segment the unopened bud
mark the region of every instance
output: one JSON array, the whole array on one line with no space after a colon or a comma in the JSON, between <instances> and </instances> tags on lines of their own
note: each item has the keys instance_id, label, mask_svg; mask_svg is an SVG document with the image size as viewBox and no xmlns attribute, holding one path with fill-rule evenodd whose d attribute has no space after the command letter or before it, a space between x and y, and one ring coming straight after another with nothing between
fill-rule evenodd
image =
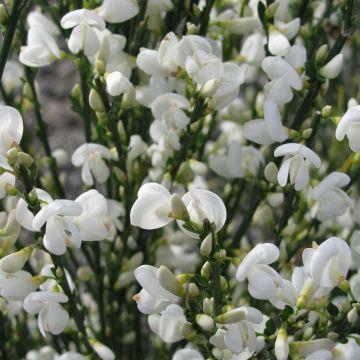
<instances>
[{"instance_id":1,"label":"unopened bud","mask_svg":"<svg viewBox=\"0 0 360 360\"><path fill-rule=\"evenodd\" d=\"M266 13L265 11L266 17L268 19L269 19L273 18L279 6L279 2L273 2L275 3L271 3L266 9Z\"/></svg>"},{"instance_id":2,"label":"unopened bud","mask_svg":"<svg viewBox=\"0 0 360 360\"><path fill-rule=\"evenodd\" d=\"M80 86L77 82L73 87L71 91L71 96L75 98L79 101L82 99L82 94Z\"/></svg>"},{"instance_id":3,"label":"unopened bud","mask_svg":"<svg viewBox=\"0 0 360 360\"><path fill-rule=\"evenodd\" d=\"M236 323L242 320L244 320L247 313L245 309L240 307L240 308L233 309L224 313L220 315L215 318L216 323L223 324L231 324Z\"/></svg>"},{"instance_id":4,"label":"unopened bud","mask_svg":"<svg viewBox=\"0 0 360 360\"><path fill-rule=\"evenodd\" d=\"M0 22L1 24L5 24L7 22L8 18L8 13L4 5L5 4L0 4Z\"/></svg>"},{"instance_id":5,"label":"unopened bud","mask_svg":"<svg viewBox=\"0 0 360 360\"><path fill-rule=\"evenodd\" d=\"M266 166L264 170L264 176L267 181L271 183L277 183L277 180L278 168L274 162L269 162Z\"/></svg>"},{"instance_id":6,"label":"unopened bud","mask_svg":"<svg viewBox=\"0 0 360 360\"><path fill-rule=\"evenodd\" d=\"M310 138L311 134L313 133L313 129L312 128L308 128L304 130L301 134L302 139L306 140Z\"/></svg>"},{"instance_id":7,"label":"unopened bud","mask_svg":"<svg viewBox=\"0 0 360 360\"><path fill-rule=\"evenodd\" d=\"M196 317L196 321L199 326L203 329L207 331L211 330L213 328L214 324L214 320L210 316L203 314L198 314Z\"/></svg>"},{"instance_id":8,"label":"unopened bud","mask_svg":"<svg viewBox=\"0 0 360 360\"><path fill-rule=\"evenodd\" d=\"M332 107L330 105L326 105L326 106L322 108L321 113L322 117L324 118L328 118L331 114Z\"/></svg>"},{"instance_id":9,"label":"unopened bud","mask_svg":"<svg viewBox=\"0 0 360 360\"><path fill-rule=\"evenodd\" d=\"M5 272L8 273L14 273L21 270L25 264L28 260L31 254L33 249L30 247L26 247L16 252L8 255L4 257L0 260L0 269Z\"/></svg>"},{"instance_id":10,"label":"unopened bud","mask_svg":"<svg viewBox=\"0 0 360 360\"><path fill-rule=\"evenodd\" d=\"M304 340L309 340L312 336L314 331L312 327L308 327L304 332L303 336Z\"/></svg>"},{"instance_id":11,"label":"unopened bud","mask_svg":"<svg viewBox=\"0 0 360 360\"><path fill-rule=\"evenodd\" d=\"M351 288L349 283L344 276L341 276L338 282L338 286L343 292L348 293L351 291Z\"/></svg>"},{"instance_id":12,"label":"unopened bud","mask_svg":"<svg viewBox=\"0 0 360 360\"><path fill-rule=\"evenodd\" d=\"M186 322L181 326L180 330L181 334L186 338L188 336L193 333L194 330L191 323L190 322Z\"/></svg>"},{"instance_id":13,"label":"unopened bud","mask_svg":"<svg viewBox=\"0 0 360 360\"><path fill-rule=\"evenodd\" d=\"M200 91L201 95L205 97L212 97L215 93L217 89L218 85L218 81L215 79L210 79L203 85Z\"/></svg>"},{"instance_id":14,"label":"unopened bud","mask_svg":"<svg viewBox=\"0 0 360 360\"><path fill-rule=\"evenodd\" d=\"M332 79L336 78L339 74L341 70L343 63L343 54L340 53L334 57L325 65L320 69L320 75L328 79Z\"/></svg>"},{"instance_id":15,"label":"unopened bud","mask_svg":"<svg viewBox=\"0 0 360 360\"><path fill-rule=\"evenodd\" d=\"M159 269L158 268L157 276L161 286L170 292L178 296L183 296L184 294L184 290L181 284L177 279L173 273L165 266L161 265Z\"/></svg>"},{"instance_id":16,"label":"unopened bud","mask_svg":"<svg viewBox=\"0 0 360 360\"><path fill-rule=\"evenodd\" d=\"M200 254L203 256L208 256L211 254L212 250L212 242L213 242L212 238L212 234L210 233L209 233L202 242L200 246Z\"/></svg>"},{"instance_id":17,"label":"unopened bud","mask_svg":"<svg viewBox=\"0 0 360 360\"><path fill-rule=\"evenodd\" d=\"M315 56L315 60L317 65L322 65L325 61L329 54L329 50L327 45L325 44L321 46L320 47L317 51Z\"/></svg>"},{"instance_id":18,"label":"unopened bud","mask_svg":"<svg viewBox=\"0 0 360 360\"><path fill-rule=\"evenodd\" d=\"M278 334L275 343L275 351L276 359L279 360L287 360L289 355L289 347L287 333L286 328L282 327L278 330Z\"/></svg>"},{"instance_id":19,"label":"unopened bud","mask_svg":"<svg viewBox=\"0 0 360 360\"><path fill-rule=\"evenodd\" d=\"M99 94L98 93L95 89L91 89L90 91L89 98L89 102L91 109L97 112L104 112L105 109L102 101Z\"/></svg>"},{"instance_id":20,"label":"unopened bud","mask_svg":"<svg viewBox=\"0 0 360 360\"><path fill-rule=\"evenodd\" d=\"M190 283L188 288L188 292L189 296L194 298L198 296L200 292L198 286L194 283Z\"/></svg>"},{"instance_id":21,"label":"unopened bud","mask_svg":"<svg viewBox=\"0 0 360 360\"><path fill-rule=\"evenodd\" d=\"M14 147L13 147L8 150L6 158L9 165L12 166L15 164L18 159L18 150Z\"/></svg>"},{"instance_id":22,"label":"unopened bud","mask_svg":"<svg viewBox=\"0 0 360 360\"><path fill-rule=\"evenodd\" d=\"M24 152L18 152L18 157L22 165L26 166L24 167L29 167L33 164L34 160L30 155Z\"/></svg>"},{"instance_id":23,"label":"unopened bud","mask_svg":"<svg viewBox=\"0 0 360 360\"><path fill-rule=\"evenodd\" d=\"M355 324L358 320L358 314L356 309L355 307L351 309L347 314L347 318L350 324L355 325Z\"/></svg>"},{"instance_id":24,"label":"unopened bud","mask_svg":"<svg viewBox=\"0 0 360 360\"><path fill-rule=\"evenodd\" d=\"M205 278L209 278L211 275L211 264L209 262L205 262L201 269L201 276Z\"/></svg>"},{"instance_id":25,"label":"unopened bud","mask_svg":"<svg viewBox=\"0 0 360 360\"><path fill-rule=\"evenodd\" d=\"M77 273L77 277L82 281L86 281L84 282L91 280L91 279L93 276L94 275L90 267L88 266L80 266L77 270L76 275Z\"/></svg>"},{"instance_id":26,"label":"unopened bud","mask_svg":"<svg viewBox=\"0 0 360 360\"><path fill-rule=\"evenodd\" d=\"M106 66L104 62L101 60L97 60L95 64L95 69L97 74L101 76L102 75L104 74L106 70Z\"/></svg>"},{"instance_id":27,"label":"unopened bud","mask_svg":"<svg viewBox=\"0 0 360 360\"><path fill-rule=\"evenodd\" d=\"M172 214L175 219L181 220L187 222L190 220L190 216L186 207L183 201L179 195L175 193L171 197L170 202L171 204Z\"/></svg>"},{"instance_id":28,"label":"unopened bud","mask_svg":"<svg viewBox=\"0 0 360 360\"><path fill-rule=\"evenodd\" d=\"M17 196L18 194L18 189L14 186L8 183L5 186L5 191L7 196Z\"/></svg>"},{"instance_id":29,"label":"unopened bud","mask_svg":"<svg viewBox=\"0 0 360 360\"><path fill-rule=\"evenodd\" d=\"M31 102L35 101L34 100L34 95L31 87L29 83L27 81L23 86L23 94L25 98Z\"/></svg>"},{"instance_id":30,"label":"unopened bud","mask_svg":"<svg viewBox=\"0 0 360 360\"><path fill-rule=\"evenodd\" d=\"M213 301L211 299L207 298L206 297L203 301L203 312L207 315L212 316L213 314Z\"/></svg>"}]
</instances>

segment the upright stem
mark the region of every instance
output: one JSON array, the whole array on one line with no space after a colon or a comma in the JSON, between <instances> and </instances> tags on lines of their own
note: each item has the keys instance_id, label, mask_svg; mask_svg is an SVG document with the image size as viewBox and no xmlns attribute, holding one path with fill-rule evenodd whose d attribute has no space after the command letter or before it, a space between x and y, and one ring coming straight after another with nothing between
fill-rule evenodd
<instances>
[{"instance_id":1,"label":"upright stem","mask_svg":"<svg viewBox=\"0 0 360 360\"><path fill-rule=\"evenodd\" d=\"M1 81L3 73L9 54L14 36L17 26L18 21L21 13L27 2L27 0L14 0L12 8L9 19L9 21L3 44L0 51L0 81Z\"/></svg>"}]
</instances>

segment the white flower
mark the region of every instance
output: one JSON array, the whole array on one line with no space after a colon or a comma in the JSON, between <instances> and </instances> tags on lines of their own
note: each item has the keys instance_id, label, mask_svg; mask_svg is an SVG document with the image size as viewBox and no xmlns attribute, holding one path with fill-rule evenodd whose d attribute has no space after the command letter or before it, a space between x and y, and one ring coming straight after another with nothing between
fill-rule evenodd
<instances>
[{"instance_id":1,"label":"white flower","mask_svg":"<svg viewBox=\"0 0 360 360\"><path fill-rule=\"evenodd\" d=\"M115 360L115 355L113 351L110 348L96 340L90 339L90 342L98 356L103 360Z\"/></svg>"},{"instance_id":2,"label":"white flower","mask_svg":"<svg viewBox=\"0 0 360 360\"><path fill-rule=\"evenodd\" d=\"M163 12L167 12L173 9L173 7L172 0L149 0L147 6L146 12L148 15L159 14Z\"/></svg>"},{"instance_id":3,"label":"white flower","mask_svg":"<svg viewBox=\"0 0 360 360\"><path fill-rule=\"evenodd\" d=\"M19 144L21 140L23 133L23 121L21 115L18 110L10 106L0 105L0 155L5 156L7 152L13 145L13 143Z\"/></svg>"},{"instance_id":4,"label":"white flower","mask_svg":"<svg viewBox=\"0 0 360 360\"><path fill-rule=\"evenodd\" d=\"M50 64L54 61L59 59L61 55L60 50L53 36L44 29L36 26L29 29L27 37L27 45L21 47L19 58L20 62L27 66L34 67L39 67L46 66Z\"/></svg>"},{"instance_id":5,"label":"white flower","mask_svg":"<svg viewBox=\"0 0 360 360\"><path fill-rule=\"evenodd\" d=\"M315 283L321 286L331 288L337 286L340 278L346 276L351 264L351 251L347 243L342 239L335 237L330 237L315 249L309 248L305 249L303 253L303 260L305 269Z\"/></svg>"},{"instance_id":6,"label":"white flower","mask_svg":"<svg viewBox=\"0 0 360 360\"><path fill-rule=\"evenodd\" d=\"M21 227L17 221L16 218L15 210L11 210L8 215L5 211L0 212L0 226L2 230L0 237L0 247L2 250L9 249L17 240L21 230Z\"/></svg>"},{"instance_id":7,"label":"white flower","mask_svg":"<svg viewBox=\"0 0 360 360\"><path fill-rule=\"evenodd\" d=\"M307 147L301 144L291 143L287 143L276 148L274 152L275 157L290 155L282 164L278 173L278 181L280 186L285 187L289 176L290 178L290 184L294 185L296 192L306 188L309 182L309 162L313 164L318 169L321 165L321 160L317 154Z\"/></svg>"},{"instance_id":8,"label":"white flower","mask_svg":"<svg viewBox=\"0 0 360 360\"><path fill-rule=\"evenodd\" d=\"M176 351L173 356L172 359L173 360L204 360L204 358L198 350L187 348L185 349L181 349Z\"/></svg>"},{"instance_id":9,"label":"white flower","mask_svg":"<svg viewBox=\"0 0 360 360\"><path fill-rule=\"evenodd\" d=\"M236 275L236 279L240 282L244 281L246 277L249 282L248 288L250 295L257 299L267 299L276 293L277 290L283 286L283 282L281 276L273 269L267 265L276 261L279 256L279 251L277 247L271 243L257 244L244 258L237 269Z\"/></svg>"},{"instance_id":10,"label":"white flower","mask_svg":"<svg viewBox=\"0 0 360 360\"><path fill-rule=\"evenodd\" d=\"M223 72L218 82L215 93L211 97L210 106L217 110L222 109L229 105L235 100L238 95L240 86L245 80L245 72L244 68L234 63L230 62L223 63Z\"/></svg>"},{"instance_id":11,"label":"white flower","mask_svg":"<svg viewBox=\"0 0 360 360\"><path fill-rule=\"evenodd\" d=\"M30 28L38 27L38 28L42 29L52 36L56 36L60 35L60 32L58 28L55 23L43 14L39 12L35 11L33 11L28 14L27 18L27 22Z\"/></svg>"},{"instance_id":12,"label":"white flower","mask_svg":"<svg viewBox=\"0 0 360 360\"><path fill-rule=\"evenodd\" d=\"M159 314L153 314L148 317L148 323L152 331L158 335L165 343L173 343L182 340L184 337L181 332L181 326L186 323L186 319L183 308L176 304L171 304L166 307L166 309Z\"/></svg>"},{"instance_id":13,"label":"white flower","mask_svg":"<svg viewBox=\"0 0 360 360\"><path fill-rule=\"evenodd\" d=\"M320 69L320 74L324 77L328 79L333 79L338 76L341 70L343 62L343 54L339 53L341 54L338 54L334 57L325 65Z\"/></svg>"},{"instance_id":14,"label":"white flower","mask_svg":"<svg viewBox=\"0 0 360 360\"><path fill-rule=\"evenodd\" d=\"M171 195L167 189L161 185L154 183L149 183L141 186L138 192L138 197L133 206L130 213L131 224L148 230L162 227L174 220L168 216L171 211L171 205L170 201Z\"/></svg>"},{"instance_id":15,"label":"white flower","mask_svg":"<svg viewBox=\"0 0 360 360\"><path fill-rule=\"evenodd\" d=\"M165 226L174 219L169 216L172 210L171 203L171 195L169 191L161 185L154 183L149 183L144 185L139 189L138 198L133 205L130 214L131 224L146 229L153 229ZM226 219L226 209L221 199L215 194L207 190L201 189L196 189L188 191L182 198L182 201L186 207L190 217L190 221L201 225L206 218L216 226L216 231L220 230L224 224ZM184 221L177 220L179 226L185 233L194 238L198 238L198 234L191 232L183 227Z\"/></svg>"},{"instance_id":16,"label":"white flower","mask_svg":"<svg viewBox=\"0 0 360 360\"><path fill-rule=\"evenodd\" d=\"M64 303L68 302L68 297L64 294L52 292L40 291L38 292L34 292L30 294L25 298L23 306L26 311L31 314L38 314L38 326L41 333L45 338L46 332L48 332L57 335L61 333L67 325L69 321L69 314L61 307L60 303Z\"/></svg>"},{"instance_id":17,"label":"white flower","mask_svg":"<svg viewBox=\"0 0 360 360\"><path fill-rule=\"evenodd\" d=\"M339 188L346 186L350 182L350 178L347 174L339 172L333 172L326 177L314 188L313 193L313 198L318 202L315 210L317 218L321 221L325 221L330 219L336 217L343 215L352 204L351 200L347 194Z\"/></svg>"},{"instance_id":18,"label":"white flower","mask_svg":"<svg viewBox=\"0 0 360 360\"><path fill-rule=\"evenodd\" d=\"M296 90L300 90L303 86L302 81L300 77L293 67L286 61L278 56L274 57L270 56L264 59L262 63L262 68L269 78L273 80L277 78L284 77L292 88Z\"/></svg>"},{"instance_id":19,"label":"white flower","mask_svg":"<svg viewBox=\"0 0 360 360\"><path fill-rule=\"evenodd\" d=\"M349 337L347 344L337 343L335 346L333 350L333 358L329 358L331 359L336 360L351 360L360 358L360 347L358 343L357 343L355 339ZM314 360L316 360L315 357Z\"/></svg>"},{"instance_id":20,"label":"white flower","mask_svg":"<svg viewBox=\"0 0 360 360\"><path fill-rule=\"evenodd\" d=\"M169 304L178 302L179 297L167 290L161 285L159 281L158 276L159 269L149 265L141 265L136 269L134 273L136 279L143 288L140 292L134 296L134 299L137 303L138 308L142 313L147 314L151 314L158 313L165 309Z\"/></svg>"},{"instance_id":21,"label":"white flower","mask_svg":"<svg viewBox=\"0 0 360 360\"><path fill-rule=\"evenodd\" d=\"M19 223L21 226L30 231L34 231L32 224L34 217L33 213L28 209L28 205L25 200L21 198L18 202L16 208L16 219ZM39 200L44 203L48 203L53 202L53 200L51 196L45 191L41 189L35 188L36 194Z\"/></svg>"},{"instance_id":22,"label":"white flower","mask_svg":"<svg viewBox=\"0 0 360 360\"><path fill-rule=\"evenodd\" d=\"M290 44L286 36L284 35L277 29L273 26L270 26L269 36L268 47L271 54L281 56L285 56L289 50L290 48Z\"/></svg>"},{"instance_id":23,"label":"white flower","mask_svg":"<svg viewBox=\"0 0 360 360\"><path fill-rule=\"evenodd\" d=\"M73 222L77 227L79 231L82 241L100 241L106 238L108 231L106 227L107 206L107 202L104 196L94 189L92 189L75 198L75 202L81 205L82 209L82 213L78 216L74 218Z\"/></svg>"},{"instance_id":24,"label":"white flower","mask_svg":"<svg viewBox=\"0 0 360 360\"><path fill-rule=\"evenodd\" d=\"M43 207L36 215L32 223L32 226L35 231L39 231L46 222L46 228L43 240L44 247L50 252L56 255L61 255L65 253L67 246L78 248L80 247L82 239L80 232L74 223L72 217L80 215L83 210L81 205L71 200L56 200Z\"/></svg>"},{"instance_id":25,"label":"white flower","mask_svg":"<svg viewBox=\"0 0 360 360\"><path fill-rule=\"evenodd\" d=\"M240 53L240 57L249 64L257 66L261 64L262 60L265 58L264 41L264 36L259 33L253 33L246 38L242 46Z\"/></svg>"},{"instance_id":26,"label":"white flower","mask_svg":"<svg viewBox=\"0 0 360 360\"><path fill-rule=\"evenodd\" d=\"M97 30L105 30L105 21L98 15L96 13L86 9L79 9L67 13L61 20L61 26L65 29L73 28L73 29L68 42L69 49L76 54L82 50L88 56L94 55L99 49L100 45L100 41L98 37Z\"/></svg>"},{"instance_id":27,"label":"white flower","mask_svg":"<svg viewBox=\"0 0 360 360\"><path fill-rule=\"evenodd\" d=\"M147 146L140 136L135 134L130 137L130 140L128 148L127 159L128 162L132 162L146 152Z\"/></svg>"},{"instance_id":28,"label":"white flower","mask_svg":"<svg viewBox=\"0 0 360 360\"><path fill-rule=\"evenodd\" d=\"M137 0L104 0L102 5L100 8L99 15L106 21L110 23L121 23L126 21L134 17L138 14L139 8Z\"/></svg>"},{"instance_id":29,"label":"white flower","mask_svg":"<svg viewBox=\"0 0 360 360\"><path fill-rule=\"evenodd\" d=\"M25 271L20 271L11 274L7 274L0 272L0 295L8 300L24 300L27 295L32 292L36 290L37 288L45 279L41 276L33 276L29 273Z\"/></svg>"},{"instance_id":30,"label":"white flower","mask_svg":"<svg viewBox=\"0 0 360 360\"><path fill-rule=\"evenodd\" d=\"M72 156L71 160L73 165L77 167L82 166L81 176L84 183L90 186L94 184L94 178L98 183L103 183L109 178L110 172L104 160L105 159L109 160L112 156L110 150L104 146L99 144L91 143L85 143L76 149Z\"/></svg>"},{"instance_id":31,"label":"white flower","mask_svg":"<svg viewBox=\"0 0 360 360\"><path fill-rule=\"evenodd\" d=\"M258 144L269 145L275 142L281 142L287 139L289 135L288 133L288 129L282 125L279 106L274 101L264 100L264 120L260 119L251 120L245 123L243 129L243 135L245 138Z\"/></svg>"},{"instance_id":32,"label":"white flower","mask_svg":"<svg viewBox=\"0 0 360 360\"><path fill-rule=\"evenodd\" d=\"M23 75L22 74L22 68L19 63L9 60L8 60L5 66L3 75L1 81L1 82L5 89L8 93L12 94L15 92L14 91L18 90L22 87L22 83L21 79Z\"/></svg>"},{"instance_id":33,"label":"white flower","mask_svg":"<svg viewBox=\"0 0 360 360\"><path fill-rule=\"evenodd\" d=\"M131 83L121 72L117 71L110 73L106 76L107 92L112 96L118 96L124 93L127 93L134 89L133 85Z\"/></svg>"},{"instance_id":34,"label":"white flower","mask_svg":"<svg viewBox=\"0 0 360 360\"><path fill-rule=\"evenodd\" d=\"M14 273L22 269L25 264L28 260L32 252L32 250L30 247L26 247L16 252L10 254L0 259L0 270L7 273Z\"/></svg>"},{"instance_id":35,"label":"white flower","mask_svg":"<svg viewBox=\"0 0 360 360\"><path fill-rule=\"evenodd\" d=\"M59 360L86 360L86 358L82 355L76 352L70 351L71 352L66 352L61 355L58 359Z\"/></svg>"},{"instance_id":36,"label":"white flower","mask_svg":"<svg viewBox=\"0 0 360 360\"><path fill-rule=\"evenodd\" d=\"M217 174L226 178L240 178L244 176L244 172L241 166L242 160L242 149L240 144L236 141L232 141L228 149L228 153L225 155L219 155L213 156L209 158L209 167Z\"/></svg>"},{"instance_id":37,"label":"white flower","mask_svg":"<svg viewBox=\"0 0 360 360\"><path fill-rule=\"evenodd\" d=\"M340 141L344 139L345 135L348 137L349 145L350 149L355 152L360 152L360 105L350 107L344 115L340 120L337 126L336 133L335 132L336 139Z\"/></svg>"}]
</instances>

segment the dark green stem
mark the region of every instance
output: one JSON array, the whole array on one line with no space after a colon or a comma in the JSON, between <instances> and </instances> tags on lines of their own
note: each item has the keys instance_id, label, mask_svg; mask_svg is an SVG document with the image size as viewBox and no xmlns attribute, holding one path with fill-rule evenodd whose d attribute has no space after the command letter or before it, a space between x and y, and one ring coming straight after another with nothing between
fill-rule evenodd
<instances>
[{"instance_id":1,"label":"dark green stem","mask_svg":"<svg viewBox=\"0 0 360 360\"><path fill-rule=\"evenodd\" d=\"M10 15L7 29L1 49L0 54L0 81L1 81L4 69L8 58L12 43L15 33L20 15L28 0L14 0Z\"/></svg>"},{"instance_id":2,"label":"dark green stem","mask_svg":"<svg viewBox=\"0 0 360 360\"><path fill-rule=\"evenodd\" d=\"M209 22L210 14L212 8L214 4L215 0L207 0L206 3L205 7L202 13L201 20L200 28L199 31L199 35L205 36L207 32Z\"/></svg>"}]
</instances>

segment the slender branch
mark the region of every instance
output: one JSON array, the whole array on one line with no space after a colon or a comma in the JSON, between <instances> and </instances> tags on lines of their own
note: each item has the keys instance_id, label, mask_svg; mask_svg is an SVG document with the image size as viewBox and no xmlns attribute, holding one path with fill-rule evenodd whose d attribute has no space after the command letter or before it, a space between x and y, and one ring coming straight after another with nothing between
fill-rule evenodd
<instances>
[{"instance_id":1,"label":"slender branch","mask_svg":"<svg viewBox=\"0 0 360 360\"><path fill-rule=\"evenodd\" d=\"M14 0L12 8L9 19L8 27L5 35L3 44L1 48L0 55L0 81L1 81L4 70L9 54L17 26L18 21L21 13L27 2L27 0Z\"/></svg>"},{"instance_id":2,"label":"slender branch","mask_svg":"<svg viewBox=\"0 0 360 360\"><path fill-rule=\"evenodd\" d=\"M199 35L205 36L206 35L209 23L210 13L215 1L216 0L207 0L206 3L205 7L202 13L201 20L200 28L199 31Z\"/></svg>"}]
</instances>

